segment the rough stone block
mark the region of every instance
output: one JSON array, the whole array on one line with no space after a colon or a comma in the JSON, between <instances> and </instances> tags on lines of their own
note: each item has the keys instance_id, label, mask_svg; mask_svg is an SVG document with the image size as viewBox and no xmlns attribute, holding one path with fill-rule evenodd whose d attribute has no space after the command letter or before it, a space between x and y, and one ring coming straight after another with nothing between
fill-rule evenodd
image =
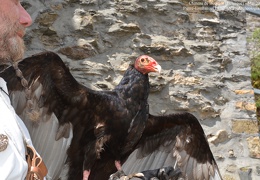
<instances>
[{"instance_id":1,"label":"rough stone block","mask_svg":"<svg viewBox=\"0 0 260 180\"><path fill-rule=\"evenodd\" d=\"M237 101L235 106L237 106L235 107L242 110L255 111L256 111L256 107L254 102L249 102L241 101Z\"/></svg>"},{"instance_id":2,"label":"rough stone block","mask_svg":"<svg viewBox=\"0 0 260 180\"><path fill-rule=\"evenodd\" d=\"M222 130L220 130L216 133L217 134L213 136L208 139L209 142L214 144L218 144L223 142L229 139L229 136L226 130L220 129Z\"/></svg>"},{"instance_id":3,"label":"rough stone block","mask_svg":"<svg viewBox=\"0 0 260 180\"><path fill-rule=\"evenodd\" d=\"M260 159L260 138L258 137L250 137L246 139L248 140L247 141L249 150L249 156L253 158L257 158Z\"/></svg>"},{"instance_id":4,"label":"rough stone block","mask_svg":"<svg viewBox=\"0 0 260 180\"><path fill-rule=\"evenodd\" d=\"M251 134L258 133L258 122L256 120L244 119L234 119L236 120L232 120L232 132L235 133L246 133Z\"/></svg>"},{"instance_id":5,"label":"rough stone block","mask_svg":"<svg viewBox=\"0 0 260 180\"><path fill-rule=\"evenodd\" d=\"M235 90L234 92L237 94L254 94L254 91L253 90L243 89L241 90Z\"/></svg>"}]
</instances>

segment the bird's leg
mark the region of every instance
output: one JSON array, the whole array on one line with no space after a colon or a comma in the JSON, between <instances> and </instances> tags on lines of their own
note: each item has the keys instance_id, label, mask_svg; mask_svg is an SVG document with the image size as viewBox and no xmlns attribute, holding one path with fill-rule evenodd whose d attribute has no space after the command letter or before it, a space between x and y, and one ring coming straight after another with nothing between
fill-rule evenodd
<instances>
[{"instance_id":1,"label":"bird's leg","mask_svg":"<svg viewBox=\"0 0 260 180\"><path fill-rule=\"evenodd\" d=\"M88 178L91 172L91 168L92 168L97 158L96 156L96 152L93 150L95 147L95 141L91 141L86 149L85 152L83 163L83 180L88 180Z\"/></svg>"},{"instance_id":2,"label":"bird's leg","mask_svg":"<svg viewBox=\"0 0 260 180\"><path fill-rule=\"evenodd\" d=\"M121 171L122 169L121 162L116 160L115 161L115 165L118 171Z\"/></svg>"},{"instance_id":3,"label":"bird's leg","mask_svg":"<svg viewBox=\"0 0 260 180\"><path fill-rule=\"evenodd\" d=\"M88 178L90 174L90 170L84 170L83 173L83 180L88 180Z\"/></svg>"}]
</instances>

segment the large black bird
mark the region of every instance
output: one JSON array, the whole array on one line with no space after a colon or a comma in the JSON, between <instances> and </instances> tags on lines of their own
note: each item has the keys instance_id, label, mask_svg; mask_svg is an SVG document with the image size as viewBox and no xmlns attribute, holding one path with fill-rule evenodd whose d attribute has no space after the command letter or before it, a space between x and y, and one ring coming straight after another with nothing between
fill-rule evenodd
<instances>
[{"instance_id":1,"label":"large black bird","mask_svg":"<svg viewBox=\"0 0 260 180\"><path fill-rule=\"evenodd\" d=\"M161 68L156 61L148 56L141 56L135 61L135 65L130 65L118 86L113 91L94 91L78 83L73 77L63 62L57 54L50 52L45 52L25 59L19 63L19 67L28 83L31 93L30 98L33 103L33 109L39 112L37 116L32 118L27 115L26 96L26 91L21 84L21 80L15 75L15 71L11 66L3 71L0 76L6 80L12 102L17 114L21 116L30 131L35 147L42 156L49 170L49 178L57 179L66 159L66 148L68 157L67 162L69 170L67 174L69 179L83 179L83 170L89 179L99 180L108 179L109 175L116 172L115 161L123 163L122 169L127 173L131 173L168 166L179 167L184 175L189 179L222 179L202 128L197 119L189 113L175 114L164 116L154 116L149 114L147 101L149 90L149 80L147 73L157 71ZM29 119L39 119L34 121Z\"/></svg>"}]
</instances>

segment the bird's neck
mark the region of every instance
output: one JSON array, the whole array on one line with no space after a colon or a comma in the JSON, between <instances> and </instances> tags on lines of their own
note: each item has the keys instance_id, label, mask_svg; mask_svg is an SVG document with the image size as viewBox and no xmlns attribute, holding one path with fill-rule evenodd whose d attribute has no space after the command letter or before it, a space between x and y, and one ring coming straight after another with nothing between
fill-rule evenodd
<instances>
[{"instance_id":1,"label":"bird's neck","mask_svg":"<svg viewBox=\"0 0 260 180\"><path fill-rule=\"evenodd\" d=\"M136 70L133 66L130 66L125 73L122 79L115 89L120 95L122 98L127 99L131 99L135 101L147 101L148 96L149 92L149 79L147 74L145 74L145 75Z\"/></svg>"}]
</instances>

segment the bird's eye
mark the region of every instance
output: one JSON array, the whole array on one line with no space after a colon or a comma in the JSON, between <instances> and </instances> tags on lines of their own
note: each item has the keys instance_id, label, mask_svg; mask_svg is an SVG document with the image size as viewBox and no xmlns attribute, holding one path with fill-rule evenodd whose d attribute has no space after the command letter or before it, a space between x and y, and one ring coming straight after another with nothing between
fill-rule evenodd
<instances>
[{"instance_id":1,"label":"bird's eye","mask_svg":"<svg viewBox=\"0 0 260 180\"><path fill-rule=\"evenodd\" d=\"M143 58L141 58L141 62L144 62L146 60Z\"/></svg>"}]
</instances>

